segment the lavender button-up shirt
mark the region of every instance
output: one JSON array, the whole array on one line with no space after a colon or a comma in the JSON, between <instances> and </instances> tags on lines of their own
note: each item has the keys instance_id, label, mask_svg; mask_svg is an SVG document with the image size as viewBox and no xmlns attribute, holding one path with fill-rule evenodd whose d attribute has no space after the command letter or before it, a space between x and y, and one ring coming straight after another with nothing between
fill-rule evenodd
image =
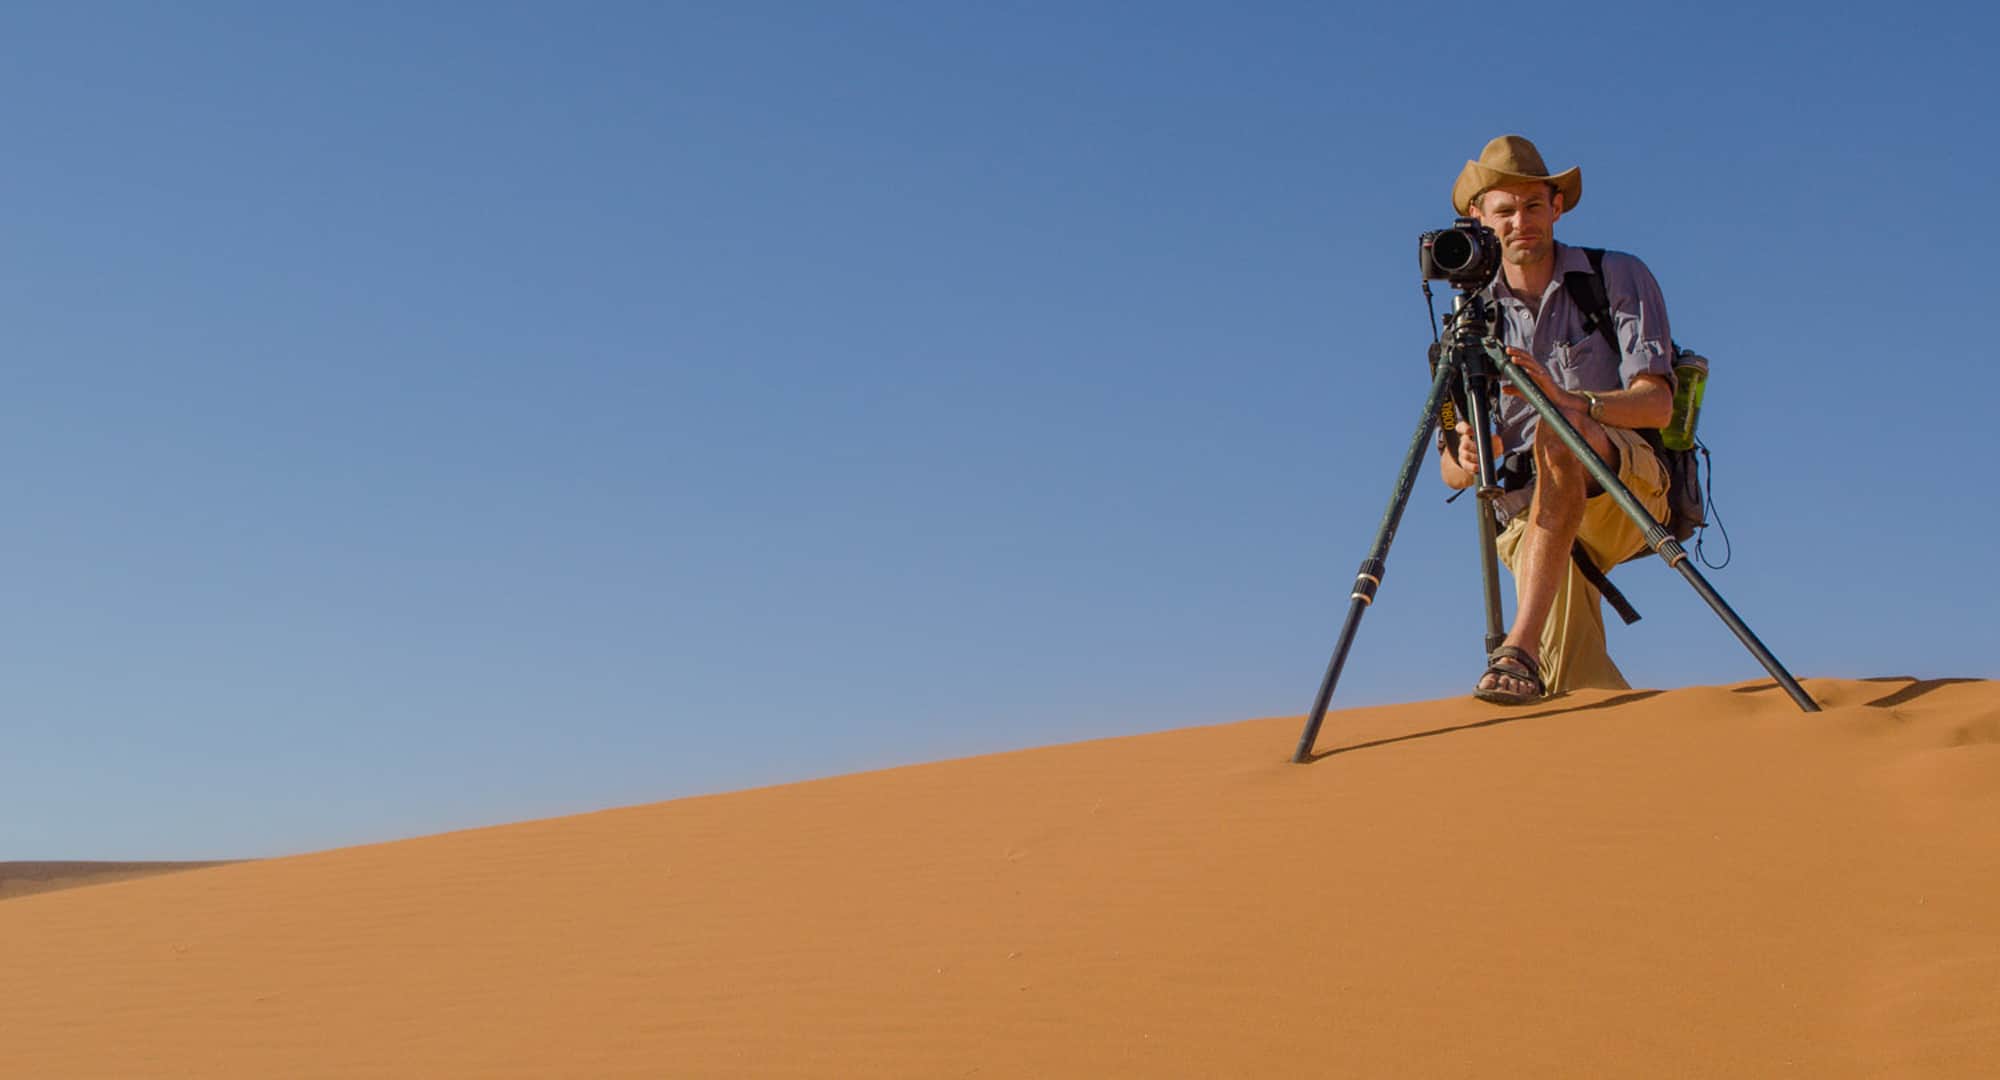
<instances>
[{"instance_id":1,"label":"lavender button-up shirt","mask_svg":"<svg viewBox=\"0 0 2000 1080\"><path fill-rule=\"evenodd\" d=\"M1491 287L1500 313L1495 326L1504 345L1525 350L1546 366L1560 385L1572 391L1610 391L1628 387L1636 376L1649 373L1662 376L1672 386L1674 351L1662 293L1650 270L1636 256L1608 250L1603 259L1603 274L1620 348L1615 355L1600 333L1584 329L1585 316L1562 285L1566 274L1573 271L1590 272L1590 261L1583 250L1558 243L1555 247L1556 271L1542 297L1540 318L1536 317L1532 306L1508 288L1502 276ZM1507 453L1529 447L1539 418L1524 399L1503 395L1496 422Z\"/></svg>"}]
</instances>

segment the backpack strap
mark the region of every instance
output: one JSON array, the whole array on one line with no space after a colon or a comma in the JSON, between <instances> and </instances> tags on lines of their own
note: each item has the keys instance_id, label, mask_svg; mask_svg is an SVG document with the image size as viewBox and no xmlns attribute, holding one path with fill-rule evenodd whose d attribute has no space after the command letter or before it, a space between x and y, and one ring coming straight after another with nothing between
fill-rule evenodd
<instances>
[{"instance_id":1,"label":"backpack strap","mask_svg":"<svg viewBox=\"0 0 2000 1080\"><path fill-rule=\"evenodd\" d=\"M1591 266L1590 272L1570 271L1564 275L1563 287L1585 316L1584 327L1586 331L1600 333L1616 355L1620 350L1610 303L1603 276L1603 263L1606 251L1600 248L1582 248Z\"/></svg>"}]
</instances>

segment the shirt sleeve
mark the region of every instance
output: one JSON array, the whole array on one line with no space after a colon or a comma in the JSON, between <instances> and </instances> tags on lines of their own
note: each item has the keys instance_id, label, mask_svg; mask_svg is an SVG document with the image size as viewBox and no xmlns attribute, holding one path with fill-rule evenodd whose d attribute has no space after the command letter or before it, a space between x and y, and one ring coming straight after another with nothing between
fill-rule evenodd
<instances>
[{"instance_id":1,"label":"shirt sleeve","mask_svg":"<svg viewBox=\"0 0 2000 1080\"><path fill-rule=\"evenodd\" d=\"M1673 364L1675 354L1662 291L1652 273L1639 258L1622 253L1611 253L1605 260L1604 273L1620 349L1619 373L1622 384L1629 387L1639 374L1663 375L1671 387L1674 381Z\"/></svg>"}]
</instances>

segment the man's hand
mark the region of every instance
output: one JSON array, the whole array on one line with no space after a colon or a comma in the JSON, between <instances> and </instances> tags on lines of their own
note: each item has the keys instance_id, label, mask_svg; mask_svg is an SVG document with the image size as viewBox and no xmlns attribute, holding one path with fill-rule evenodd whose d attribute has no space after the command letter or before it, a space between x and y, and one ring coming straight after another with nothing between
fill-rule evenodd
<instances>
[{"instance_id":1,"label":"man's hand","mask_svg":"<svg viewBox=\"0 0 2000 1080\"><path fill-rule=\"evenodd\" d=\"M1471 426L1461 419L1454 428L1458 436L1456 457L1444 459L1446 484L1455 489L1461 489L1477 482L1478 470L1477 449ZM1497 464L1503 452L1501 438L1496 434L1491 437L1491 460ZM1457 476L1452 475L1451 468L1454 464L1457 468Z\"/></svg>"},{"instance_id":2,"label":"man's hand","mask_svg":"<svg viewBox=\"0 0 2000 1080\"><path fill-rule=\"evenodd\" d=\"M1524 350L1508 347L1506 351L1511 361L1532 379L1557 408L1568 414L1583 415L1587 413L1588 402L1579 395L1561 387L1547 369ZM1502 387L1505 396L1524 397L1510 382Z\"/></svg>"}]
</instances>

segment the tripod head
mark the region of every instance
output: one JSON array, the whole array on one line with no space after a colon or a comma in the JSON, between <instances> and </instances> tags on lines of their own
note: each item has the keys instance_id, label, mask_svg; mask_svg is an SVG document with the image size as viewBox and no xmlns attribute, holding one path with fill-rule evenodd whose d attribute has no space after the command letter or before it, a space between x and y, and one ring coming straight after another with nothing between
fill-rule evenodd
<instances>
[{"instance_id":1,"label":"tripod head","mask_svg":"<svg viewBox=\"0 0 2000 1080\"><path fill-rule=\"evenodd\" d=\"M1483 289L1460 284L1451 312L1443 320L1443 333L1434 349L1438 363L1449 368L1448 403L1441 409L1439 420L1451 452L1457 453L1456 423L1462 418L1474 432L1477 451L1477 498L1488 504L1502 495L1488 438L1497 409L1502 378L1493 357L1503 347L1493 333L1491 302L1483 294Z\"/></svg>"},{"instance_id":2,"label":"tripod head","mask_svg":"<svg viewBox=\"0 0 2000 1080\"><path fill-rule=\"evenodd\" d=\"M1492 336L1492 304L1483 294L1483 290L1460 289L1454 299L1453 308L1444 318L1444 328L1454 347L1467 347L1483 343Z\"/></svg>"}]
</instances>

